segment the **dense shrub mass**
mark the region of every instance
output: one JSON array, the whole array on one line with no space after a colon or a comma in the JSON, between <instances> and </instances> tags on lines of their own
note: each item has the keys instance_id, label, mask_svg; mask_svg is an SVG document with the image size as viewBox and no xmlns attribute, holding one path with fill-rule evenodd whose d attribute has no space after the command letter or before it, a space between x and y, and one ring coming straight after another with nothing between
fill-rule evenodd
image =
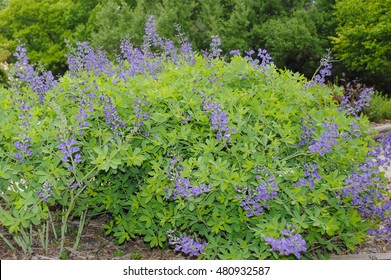
<instances>
[{"instance_id":1,"label":"dense shrub mass","mask_svg":"<svg viewBox=\"0 0 391 280\"><path fill-rule=\"evenodd\" d=\"M368 120L342 111L332 98L336 90L321 84L322 76L311 82L298 74L276 68L264 49L242 56L235 50L232 57L220 58L219 39L213 36L210 50L202 55L193 52L186 38L181 37L176 47L171 40L161 38L155 31L154 19L149 18L143 44L139 49L125 39L121 44L121 53L115 62L108 60L103 51L92 49L88 43L78 43L67 57L70 71L57 82L48 72L35 69L29 62L24 46L17 47L17 61L10 90L1 90L0 178L1 202L0 221L24 250L31 250L33 232L38 230L43 246L47 245L49 233L64 242L67 232L67 223L70 218L80 218L80 236L85 218L106 212L112 216L111 222L105 226L106 233L114 236L120 244L141 235L151 247L171 247L175 250L204 259L249 259L320 258L342 249L352 249L369 234L390 236L390 222L379 229L379 222L390 219L390 196L385 190L386 179L378 167L390 158L390 154L381 155L390 150L390 137L383 136L377 144L368 134ZM50 225L56 217L61 217L61 231Z\"/></svg>"}]
</instances>

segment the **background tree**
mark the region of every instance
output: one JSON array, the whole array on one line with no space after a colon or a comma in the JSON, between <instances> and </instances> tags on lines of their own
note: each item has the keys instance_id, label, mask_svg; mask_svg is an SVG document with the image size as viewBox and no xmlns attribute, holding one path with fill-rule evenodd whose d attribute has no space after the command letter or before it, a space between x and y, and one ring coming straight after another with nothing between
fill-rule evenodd
<instances>
[{"instance_id":1,"label":"background tree","mask_svg":"<svg viewBox=\"0 0 391 280\"><path fill-rule=\"evenodd\" d=\"M44 64L57 75L65 72L67 68L65 54L67 52L65 40L73 37L76 29L83 21L88 19L88 14L83 13L88 9L89 5L95 4L99 1L48 0L10 0L8 5L0 11L0 51L4 59L8 57L12 61L11 55L20 41L26 44L32 62L40 62Z\"/></svg>"},{"instance_id":2,"label":"background tree","mask_svg":"<svg viewBox=\"0 0 391 280\"><path fill-rule=\"evenodd\" d=\"M391 79L391 0L370 0L366 1L356 0L336 0L335 14L338 24L336 31L336 36L332 37L335 52L338 58L342 59L348 70L353 71L352 75L357 75L369 84L374 84L380 89L390 93L389 86Z\"/></svg>"}]
</instances>

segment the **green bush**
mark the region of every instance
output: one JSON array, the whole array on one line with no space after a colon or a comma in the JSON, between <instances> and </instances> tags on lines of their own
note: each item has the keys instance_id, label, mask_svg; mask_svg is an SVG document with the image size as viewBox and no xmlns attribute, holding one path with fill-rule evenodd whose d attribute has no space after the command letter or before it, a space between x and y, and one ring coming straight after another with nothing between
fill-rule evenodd
<instances>
[{"instance_id":1,"label":"green bush","mask_svg":"<svg viewBox=\"0 0 391 280\"><path fill-rule=\"evenodd\" d=\"M388 98L384 96L377 92L376 93L370 102L370 107L365 110L364 112L368 117L369 120L373 122L379 122L386 119L391 119L391 99Z\"/></svg>"},{"instance_id":2,"label":"green bush","mask_svg":"<svg viewBox=\"0 0 391 280\"><path fill-rule=\"evenodd\" d=\"M377 144L365 132L370 129L367 118L354 118L340 111L334 103L330 88L309 82L297 73L276 69L273 64L257 63L236 55L229 61L218 58L217 37L213 38L212 54L189 56L181 52L154 56L149 50L157 38L150 36L144 46L142 63L135 64L141 51L132 48L133 63L124 60L114 67L100 52L95 52L85 43L78 44L74 51L85 55L69 54L70 72L57 83L46 73L41 73L39 87L20 72L21 87L1 91L0 180L2 205L0 220L23 248L31 250L31 229L38 229L44 246L53 210L62 218L61 236L62 244L67 232L67 222L71 217L80 218L80 235L86 216L109 212L113 218L105 228L107 234L112 234L120 244L141 235L149 246L175 249L203 259L238 259L323 258L342 249L352 249L367 237L367 230L377 227L381 220L388 217L389 194L384 189L385 178L371 162L378 155L371 150ZM33 70L25 66L22 71Z\"/></svg>"}]
</instances>

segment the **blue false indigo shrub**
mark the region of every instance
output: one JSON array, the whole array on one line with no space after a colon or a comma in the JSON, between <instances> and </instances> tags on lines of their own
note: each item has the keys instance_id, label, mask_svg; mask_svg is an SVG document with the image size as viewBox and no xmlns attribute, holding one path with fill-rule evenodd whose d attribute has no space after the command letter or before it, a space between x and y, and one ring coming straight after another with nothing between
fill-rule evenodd
<instances>
[{"instance_id":1,"label":"blue false indigo shrub","mask_svg":"<svg viewBox=\"0 0 391 280\"><path fill-rule=\"evenodd\" d=\"M341 192L341 196L348 199L350 203L363 217L384 222L380 228L372 228L368 229L368 233L378 238L382 238L391 241L391 229L390 225L391 215L391 201L390 197L386 195L389 191L387 187L388 179L383 177L379 168L381 166L385 169L389 169L391 165L391 134L382 135L377 141L381 144L368 152L366 161L358 166L345 181L345 185Z\"/></svg>"},{"instance_id":2,"label":"blue false indigo shrub","mask_svg":"<svg viewBox=\"0 0 391 280\"><path fill-rule=\"evenodd\" d=\"M388 238L390 226L390 194L386 188L386 179L380 166L387 166L390 158L390 137L385 135L377 142L368 133L370 126L367 118L340 111L333 98L333 92L342 95L342 89L331 88L324 84L330 66L324 62L318 78L312 83L299 74L277 68L264 50L246 52L243 58L237 50L227 61L220 53L218 36L213 38L210 60L193 50L181 33L176 40L165 39L156 33L154 18L149 18L144 43L139 48L126 38L121 42L121 52L116 61L108 60L103 51L95 50L87 43L78 43L68 56L70 70L54 85L43 77L43 83L51 86L42 90L30 79L23 81L23 86L0 90L0 127L0 183L1 201L0 222L27 251L30 239L22 239L31 229L43 231L50 219L52 209L59 209L62 222L60 240L65 241L67 221L75 216L82 223L88 215L110 214L113 218L105 227L105 233L113 236L119 244L141 236L150 247L169 247L201 259L297 259L327 258L332 253L353 249L370 234L380 238ZM176 237L167 235L173 228L183 234Z\"/></svg>"}]
</instances>

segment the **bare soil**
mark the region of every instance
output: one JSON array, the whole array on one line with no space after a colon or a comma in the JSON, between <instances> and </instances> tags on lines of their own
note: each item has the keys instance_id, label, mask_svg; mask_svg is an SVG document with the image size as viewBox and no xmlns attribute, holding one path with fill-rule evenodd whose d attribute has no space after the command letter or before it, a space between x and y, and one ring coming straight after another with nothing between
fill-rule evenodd
<instances>
[{"instance_id":1,"label":"bare soil","mask_svg":"<svg viewBox=\"0 0 391 280\"><path fill-rule=\"evenodd\" d=\"M181 260L189 258L170 249L164 250L156 248L152 249L146 246L141 238L127 242L122 245L116 245L112 236L105 236L103 230L104 225L109 222L109 216L102 215L91 220L85 225L77 251L72 249L75 241L75 237L66 239L64 248L66 253L60 256L60 241L51 240L46 253L40 243L33 244L33 253L24 253L12 239L4 228L0 228L1 233L12 243L16 250L12 250L3 240L0 240L0 259L5 260L39 260L37 259L50 260L66 259L77 260L130 260L134 259L153 260ZM78 225L78 221L71 221L68 230L69 236L74 236L77 231ZM40 238L36 235L35 242L40 242Z\"/></svg>"}]
</instances>

